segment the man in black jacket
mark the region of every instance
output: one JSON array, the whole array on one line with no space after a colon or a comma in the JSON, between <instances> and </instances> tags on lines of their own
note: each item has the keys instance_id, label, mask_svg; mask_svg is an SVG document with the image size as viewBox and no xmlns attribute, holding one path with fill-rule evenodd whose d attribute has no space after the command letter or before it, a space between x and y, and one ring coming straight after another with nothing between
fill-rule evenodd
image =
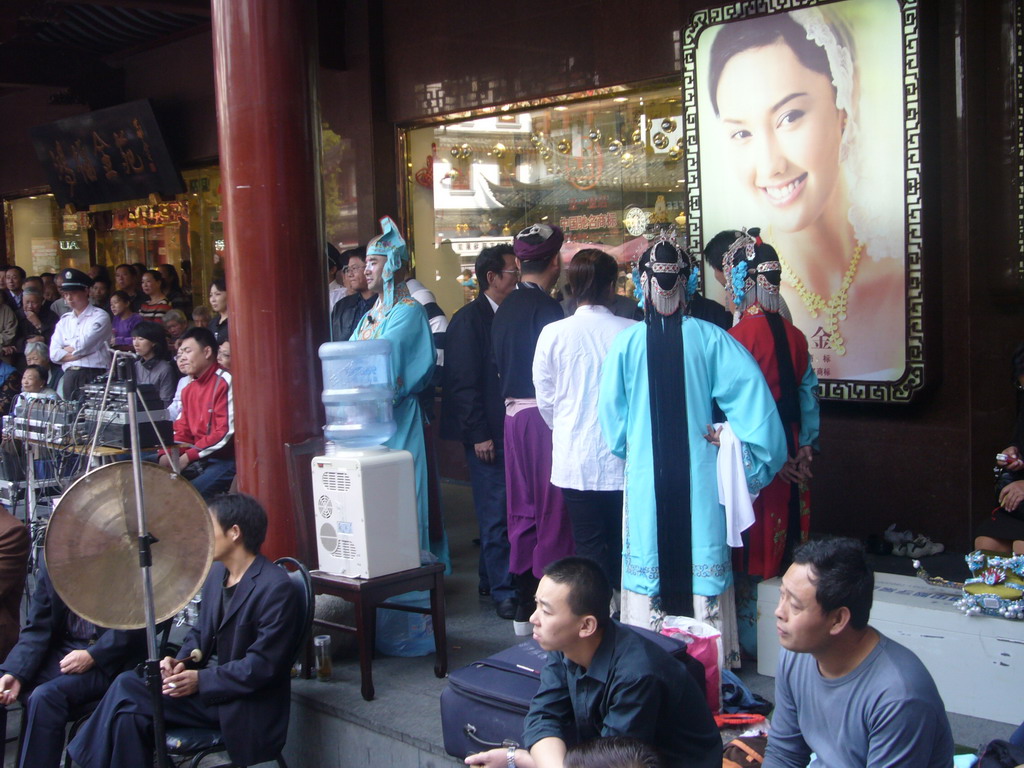
<instances>
[{"instance_id":1,"label":"man in black jacket","mask_svg":"<svg viewBox=\"0 0 1024 768\"><path fill-rule=\"evenodd\" d=\"M360 247L347 250L340 255L341 271L344 276L343 281L352 293L339 299L334 305L331 312L331 341L349 341L355 329L363 317L376 302L377 294L368 289L367 280L364 272L366 256L365 248Z\"/></svg>"},{"instance_id":2,"label":"man in black jacket","mask_svg":"<svg viewBox=\"0 0 1024 768\"><path fill-rule=\"evenodd\" d=\"M290 709L290 670L296 646L299 610L291 582L285 572L258 553L266 534L267 515L256 500L239 493L216 498L210 506L214 519L214 565L205 583L199 621L184 642L178 659L167 657L161 661L165 718L169 726L220 728L229 757L237 765L251 765L275 759L285 745ZM69 753L82 768L134 768L153 764L152 703L145 681L133 671L118 676L96 711L69 746ZM200 651L199 669L186 667L192 650ZM207 664L215 653L219 663Z\"/></svg>"},{"instance_id":3,"label":"man in black jacket","mask_svg":"<svg viewBox=\"0 0 1024 768\"><path fill-rule=\"evenodd\" d=\"M27 768L57 768L60 763L66 725L71 711L102 696L116 675L127 666L142 660L145 655L145 635L143 630L123 631L105 629L91 624L68 609L55 590L43 562L40 568L30 607L27 625L22 629L19 640L0 668L0 703L7 707L20 697L25 707L26 731L18 765Z\"/></svg>"},{"instance_id":4,"label":"man in black jacket","mask_svg":"<svg viewBox=\"0 0 1024 768\"><path fill-rule=\"evenodd\" d=\"M481 251L474 266L480 291L475 300L455 313L446 332L447 360L444 368L441 431L442 438L462 442L470 472L475 510L480 531L479 590L481 595L491 594L500 618L513 619L516 607L509 569L509 545L507 527L504 452L503 443L505 408L491 346L491 325L496 309L516 286L519 274L512 245L498 245Z\"/></svg>"}]
</instances>

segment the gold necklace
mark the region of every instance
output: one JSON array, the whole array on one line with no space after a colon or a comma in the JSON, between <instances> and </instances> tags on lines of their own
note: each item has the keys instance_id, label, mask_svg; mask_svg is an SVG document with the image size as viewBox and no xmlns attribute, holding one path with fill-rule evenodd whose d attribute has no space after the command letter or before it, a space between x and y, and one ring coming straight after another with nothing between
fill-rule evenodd
<instances>
[{"instance_id":1,"label":"gold necklace","mask_svg":"<svg viewBox=\"0 0 1024 768\"><path fill-rule=\"evenodd\" d=\"M809 312L812 318L816 318L819 312L824 312L827 318L824 327L829 339L829 345L836 354L842 356L846 351L844 339L839 331L839 321L847 318L848 292L854 280L864 246L858 242L839 289L827 302L818 294L810 291L795 274L787 262L780 256L780 261L784 277L793 287Z\"/></svg>"}]
</instances>

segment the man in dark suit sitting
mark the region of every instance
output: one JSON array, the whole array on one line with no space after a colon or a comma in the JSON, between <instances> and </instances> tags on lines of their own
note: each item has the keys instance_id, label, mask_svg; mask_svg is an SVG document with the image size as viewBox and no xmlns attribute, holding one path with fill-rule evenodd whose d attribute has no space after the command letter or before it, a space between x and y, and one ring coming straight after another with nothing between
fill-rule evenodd
<instances>
[{"instance_id":1,"label":"man in dark suit sitting","mask_svg":"<svg viewBox=\"0 0 1024 768\"><path fill-rule=\"evenodd\" d=\"M16 644L0 667L0 704L7 706L20 698L25 708L26 730L18 765L33 768L56 768L60 763L66 725L70 714L75 708L100 698L116 675L128 665L142 660L145 655L145 634L142 630L124 631L106 629L92 624L69 610L55 590L42 562L30 606L28 620Z\"/></svg>"},{"instance_id":2,"label":"man in dark suit sitting","mask_svg":"<svg viewBox=\"0 0 1024 768\"><path fill-rule=\"evenodd\" d=\"M204 586L199 621L185 640L178 659L167 657L161 662L164 713L168 726L219 728L231 761L242 766L273 760L285 745L290 708L290 672L298 621L298 606L288 574L258 553L266 534L267 515L255 499L239 493L216 498L209 506L214 519L214 564ZM84 768L115 766L129 768L153 764L152 701L144 680L132 671L117 678L93 715L68 748L74 760ZM198 669L187 667L186 661L194 649L201 653ZM219 660L215 666L206 664L215 652Z\"/></svg>"}]
</instances>

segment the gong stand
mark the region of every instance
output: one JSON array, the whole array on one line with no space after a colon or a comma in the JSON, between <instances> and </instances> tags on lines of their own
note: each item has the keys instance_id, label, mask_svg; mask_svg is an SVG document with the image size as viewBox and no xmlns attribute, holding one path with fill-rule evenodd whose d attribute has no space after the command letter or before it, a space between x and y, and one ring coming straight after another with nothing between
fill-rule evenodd
<instances>
[{"instance_id":1,"label":"gong stand","mask_svg":"<svg viewBox=\"0 0 1024 768\"><path fill-rule=\"evenodd\" d=\"M141 450L139 435L137 403L137 385L132 357L119 356L116 363L119 378L125 382L127 398L131 441L131 457L138 530L138 554L142 577L148 656L143 665L143 676L152 697L155 747L158 768L169 768L170 764L166 746L166 729L162 696L162 683L156 626L155 603L151 570L152 566L151 545L158 541L149 533L144 502Z\"/></svg>"}]
</instances>

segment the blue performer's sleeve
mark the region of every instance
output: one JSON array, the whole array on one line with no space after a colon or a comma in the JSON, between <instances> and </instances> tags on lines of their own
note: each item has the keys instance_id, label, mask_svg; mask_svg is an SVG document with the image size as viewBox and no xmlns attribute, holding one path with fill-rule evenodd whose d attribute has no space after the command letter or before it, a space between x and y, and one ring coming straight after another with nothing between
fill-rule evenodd
<instances>
[{"instance_id":1,"label":"blue performer's sleeve","mask_svg":"<svg viewBox=\"0 0 1024 768\"><path fill-rule=\"evenodd\" d=\"M727 333L716 327L705 323L704 328L708 335L707 352L712 396L725 414L735 435L745 445L744 460L748 486L751 492L758 492L772 480L787 459L785 437L774 399L757 362L747 349Z\"/></svg>"},{"instance_id":2,"label":"blue performer's sleeve","mask_svg":"<svg viewBox=\"0 0 1024 768\"><path fill-rule=\"evenodd\" d=\"M394 307L385 322L381 337L390 341L392 346L391 363L395 392L394 398L396 403L420 391L431 382L436 362L436 349L425 311L419 303L410 300Z\"/></svg>"},{"instance_id":3,"label":"blue performer's sleeve","mask_svg":"<svg viewBox=\"0 0 1024 768\"><path fill-rule=\"evenodd\" d=\"M611 453L620 458L626 459L627 445L627 427L626 414L628 410L628 404L624 371L628 351L627 338L632 335L625 331L617 335L611 346L603 364L599 393L598 411L599 421L603 435Z\"/></svg>"},{"instance_id":4,"label":"blue performer's sleeve","mask_svg":"<svg viewBox=\"0 0 1024 768\"><path fill-rule=\"evenodd\" d=\"M818 448L818 440L820 429L820 408L818 398L818 380L813 368L812 362L809 358L807 369L800 383L798 392L800 409L800 423L799 446L811 445L816 451Z\"/></svg>"}]
</instances>

